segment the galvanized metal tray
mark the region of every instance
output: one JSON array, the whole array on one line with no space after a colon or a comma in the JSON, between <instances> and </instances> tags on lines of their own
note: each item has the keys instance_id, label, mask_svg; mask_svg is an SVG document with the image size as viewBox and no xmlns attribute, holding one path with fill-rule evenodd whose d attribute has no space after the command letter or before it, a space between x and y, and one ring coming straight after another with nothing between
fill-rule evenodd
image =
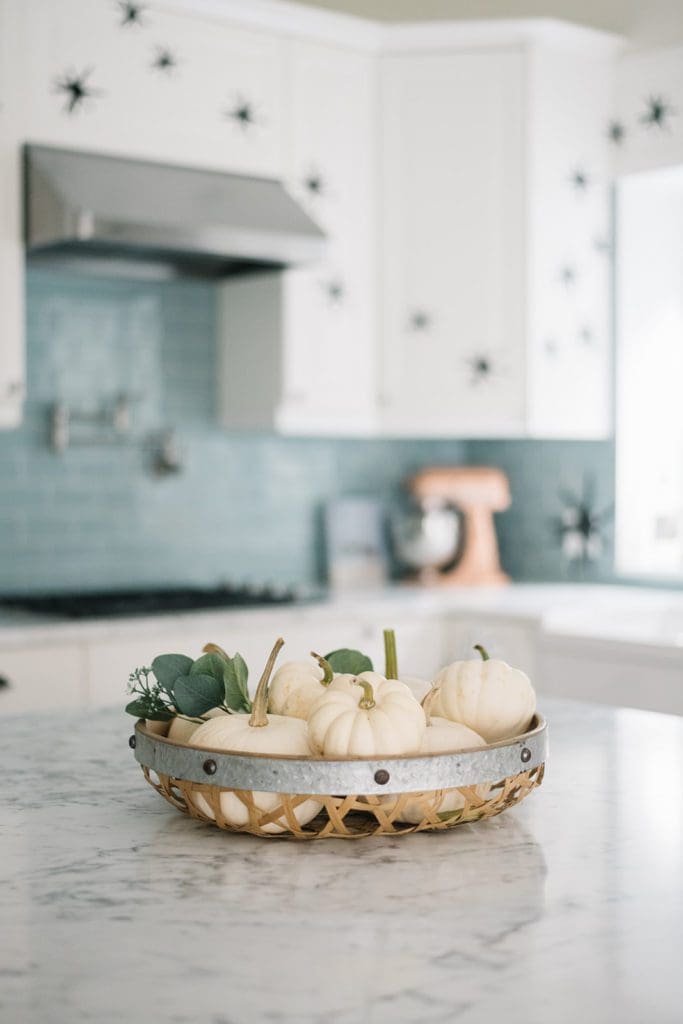
<instances>
[{"instance_id":1,"label":"galvanized metal tray","mask_svg":"<svg viewBox=\"0 0 683 1024\"><path fill-rule=\"evenodd\" d=\"M179 744L147 730L144 720L139 720L130 739L137 761L144 767L161 775L190 782L235 790L267 791L273 793L323 795L353 793L371 795L439 790L496 782L542 765L547 757L547 725L542 715L536 714L528 731L519 736L482 747L445 754L369 759L331 759L232 753Z\"/></svg>"}]
</instances>

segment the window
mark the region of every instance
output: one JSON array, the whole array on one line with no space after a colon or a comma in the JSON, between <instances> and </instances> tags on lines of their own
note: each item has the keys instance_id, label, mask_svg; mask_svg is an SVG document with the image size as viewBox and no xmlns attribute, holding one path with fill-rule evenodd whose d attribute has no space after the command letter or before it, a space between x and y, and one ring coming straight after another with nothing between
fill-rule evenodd
<instances>
[{"instance_id":1,"label":"window","mask_svg":"<svg viewBox=\"0 0 683 1024\"><path fill-rule=\"evenodd\" d=\"M630 176L617 185L616 252L617 426L616 571L630 575L683 578L683 166Z\"/></svg>"}]
</instances>

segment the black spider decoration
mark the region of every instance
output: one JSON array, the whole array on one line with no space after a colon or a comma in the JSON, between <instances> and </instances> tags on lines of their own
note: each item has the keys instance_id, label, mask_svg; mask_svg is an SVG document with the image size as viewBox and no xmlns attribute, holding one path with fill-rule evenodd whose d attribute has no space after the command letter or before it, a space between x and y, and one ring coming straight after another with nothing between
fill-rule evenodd
<instances>
[{"instance_id":1,"label":"black spider decoration","mask_svg":"<svg viewBox=\"0 0 683 1024\"><path fill-rule=\"evenodd\" d=\"M325 195L327 191L326 183L322 175L317 170L311 170L304 178L303 183L305 190L312 196L317 197L321 197Z\"/></svg>"},{"instance_id":2,"label":"black spider decoration","mask_svg":"<svg viewBox=\"0 0 683 1024\"><path fill-rule=\"evenodd\" d=\"M560 280L567 288L571 287L576 283L577 275L575 267L569 264L564 264L560 270Z\"/></svg>"},{"instance_id":3,"label":"black spider decoration","mask_svg":"<svg viewBox=\"0 0 683 1024\"><path fill-rule=\"evenodd\" d=\"M646 108L639 118L641 124L648 128L658 128L663 130L668 128L668 119L676 113L671 104L661 95L653 95L648 98L646 102Z\"/></svg>"},{"instance_id":4,"label":"black spider decoration","mask_svg":"<svg viewBox=\"0 0 683 1024\"><path fill-rule=\"evenodd\" d=\"M422 309L417 309L411 313L409 320L410 329L415 332L426 332L431 328L432 322L432 317L428 312Z\"/></svg>"},{"instance_id":5,"label":"black spider decoration","mask_svg":"<svg viewBox=\"0 0 683 1024\"><path fill-rule=\"evenodd\" d=\"M158 47L152 66L154 69L162 71L166 73L172 73L177 66L177 60L173 53L168 48Z\"/></svg>"},{"instance_id":6,"label":"black spider decoration","mask_svg":"<svg viewBox=\"0 0 683 1024\"><path fill-rule=\"evenodd\" d=\"M561 513L553 521L553 531L560 542L563 554L568 561L586 566L590 562L596 561L603 553L609 523L612 518L614 509L612 504L599 511L595 510L595 490L594 481L589 477L585 477L580 495L564 490L560 490Z\"/></svg>"},{"instance_id":7,"label":"black spider decoration","mask_svg":"<svg viewBox=\"0 0 683 1024\"><path fill-rule=\"evenodd\" d=\"M255 118L253 105L240 96L237 99L233 107L225 111L226 117L234 122L244 131L246 131L255 124L256 120Z\"/></svg>"},{"instance_id":8,"label":"black spider decoration","mask_svg":"<svg viewBox=\"0 0 683 1024\"><path fill-rule=\"evenodd\" d=\"M617 146L622 145L625 139L626 133L625 125L621 121L613 120L609 122L607 129L607 137L610 142Z\"/></svg>"},{"instance_id":9,"label":"black spider decoration","mask_svg":"<svg viewBox=\"0 0 683 1024\"><path fill-rule=\"evenodd\" d=\"M589 184L589 179L587 174L583 168L577 168L571 173L570 180L572 185L577 192L582 193L587 191Z\"/></svg>"},{"instance_id":10,"label":"black spider decoration","mask_svg":"<svg viewBox=\"0 0 683 1024\"><path fill-rule=\"evenodd\" d=\"M94 69L88 67L79 74L72 71L65 72L55 83L55 91L65 97L64 113L73 114L89 100L101 94L101 90L89 86L88 80Z\"/></svg>"},{"instance_id":11,"label":"black spider decoration","mask_svg":"<svg viewBox=\"0 0 683 1024\"><path fill-rule=\"evenodd\" d=\"M346 291L344 283L337 279L333 279L323 284L323 288L330 305L334 306L338 306L342 305L345 297Z\"/></svg>"},{"instance_id":12,"label":"black spider decoration","mask_svg":"<svg viewBox=\"0 0 683 1024\"><path fill-rule=\"evenodd\" d=\"M475 386L490 379L494 371L493 363L489 356L484 354L478 354L467 359L467 363L471 371L471 384Z\"/></svg>"},{"instance_id":13,"label":"black spider decoration","mask_svg":"<svg viewBox=\"0 0 683 1024\"><path fill-rule=\"evenodd\" d=\"M117 0L117 5L121 14L121 20L120 25L123 27L134 25L142 25L144 18L145 6L132 0Z\"/></svg>"}]
</instances>

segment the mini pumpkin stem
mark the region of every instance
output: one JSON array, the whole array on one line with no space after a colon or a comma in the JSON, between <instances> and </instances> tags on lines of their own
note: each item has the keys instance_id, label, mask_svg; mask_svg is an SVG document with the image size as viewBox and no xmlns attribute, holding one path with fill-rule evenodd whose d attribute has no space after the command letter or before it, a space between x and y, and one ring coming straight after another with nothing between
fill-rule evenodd
<instances>
[{"instance_id":1,"label":"mini pumpkin stem","mask_svg":"<svg viewBox=\"0 0 683 1024\"><path fill-rule=\"evenodd\" d=\"M284 643L284 639L280 638L275 642L256 690L249 722L250 727L260 728L268 725L267 713L268 685L276 659Z\"/></svg>"},{"instance_id":2,"label":"mini pumpkin stem","mask_svg":"<svg viewBox=\"0 0 683 1024\"><path fill-rule=\"evenodd\" d=\"M427 726L431 725L431 714L433 707L440 692L440 686L433 686L427 693L422 702L422 706L426 718Z\"/></svg>"},{"instance_id":3,"label":"mini pumpkin stem","mask_svg":"<svg viewBox=\"0 0 683 1024\"><path fill-rule=\"evenodd\" d=\"M398 680L397 652L395 630L386 628L383 632L385 655L385 677L389 679Z\"/></svg>"},{"instance_id":4,"label":"mini pumpkin stem","mask_svg":"<svg viewBox=\"0 0 683 1024\"><path fill-rule=\"evenodd\" d=\"M356 678L355 683L363 688L364 694L359 703L358 707L364 710L369 710L375 707L376 703L374 699L374 693L372 685L366 681Z\"/></svg>"},{"instance_id":5,"label":"mini pumpkin stem","mask_svg":"<svg viewBox=\"0 0 683 1024\"><path fill-rule=\"evenodd\" d=\"M311 651L310 654L316 660L323 671L324 675L322 680L320 681L323 686L327 687L332 682L334 675L334 670L327 660L315 652Z\"/></svg>"},{"instance_id":6,"label":"mini pumpkin stem","mask_svg":"<svg viewBox=\"0 0 683 1024\"><path fill-rule=\"evenodd\" d=\"M473 649L479 652L481 656L483 661L487 661L491 659L486 649L482 645L478 644L474 645Z\"/></svg>"},{"instance_id":7,"label":"mini pumpkin stem","mask_svg":"<svg viewBox=\"0 0 683 1024\"><path fill-rule=\"evenodd\" d=\"M230 661L230 657L224 649L218 645L214 643L206 643L202 649L204 653L213 653L217 654L226 660Z\"/></svg>"}]
</instances>

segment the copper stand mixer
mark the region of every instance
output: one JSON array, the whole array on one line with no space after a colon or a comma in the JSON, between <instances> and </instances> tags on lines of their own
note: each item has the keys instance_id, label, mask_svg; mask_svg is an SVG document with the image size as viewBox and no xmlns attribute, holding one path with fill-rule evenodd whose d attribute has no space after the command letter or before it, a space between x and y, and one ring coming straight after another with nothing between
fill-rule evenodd
<instances>
[{"instance_id":1,"label":"copper stand mixer","mask_svg":"<svg viewBox=\"0 0 683 1024\"><path fill-rule=\"evenodd\" d=\"M409 481L409 491L421 503L439 500L447 502L459 508L464 520L464 537L461 555L453 568L445 571L423 570L418 574L419 581L427 584L468 585L490 586L508 583L510 578L501 570L493 513L508 509L511 500L508 479L501 470L491 467L431 467L421 471Z\"/></svg>"}]
</instances>

